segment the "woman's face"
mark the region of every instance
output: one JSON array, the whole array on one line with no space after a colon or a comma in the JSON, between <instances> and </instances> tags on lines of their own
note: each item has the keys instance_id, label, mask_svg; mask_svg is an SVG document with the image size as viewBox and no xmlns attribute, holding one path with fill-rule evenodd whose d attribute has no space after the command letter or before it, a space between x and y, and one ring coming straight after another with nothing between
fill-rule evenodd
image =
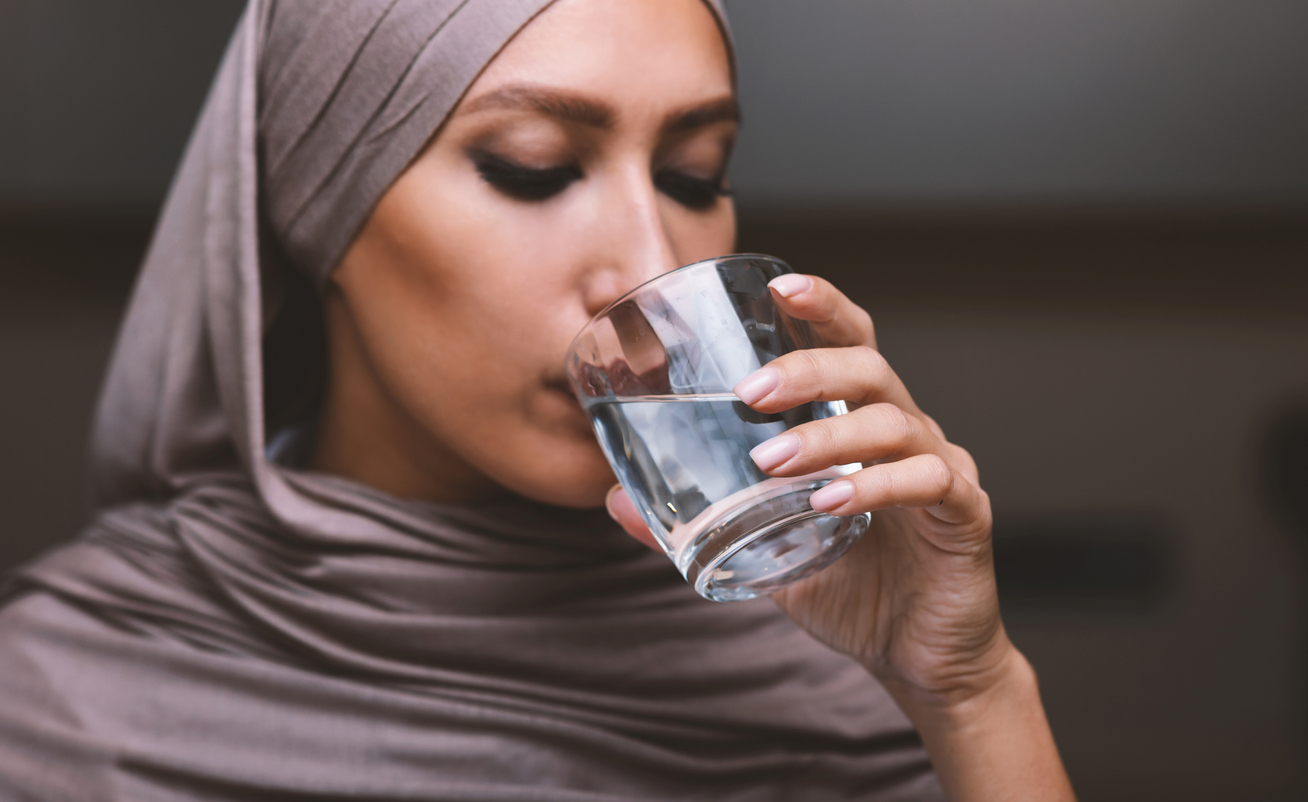
<instances>
[{"instance_id":1,"label":"woman's face","mask_svg":"<svg viewBox=\"0 0 1308 802\"><path fill-rule=\"evenodd\" d=\"M326 307L333 369L315 465L400 495L454 501L484 497L506 488L544 502L573 506L598 506L613 479L589 425L566 384L563 363L567 345L587 320L629 288L678 266L733 250L735 211L724 191L725 169L737 125L728 54L714 18L700 0L559 0L517 35L476 81L426 150L386 193L335 272Z\"/></svg>"}]
</instances>

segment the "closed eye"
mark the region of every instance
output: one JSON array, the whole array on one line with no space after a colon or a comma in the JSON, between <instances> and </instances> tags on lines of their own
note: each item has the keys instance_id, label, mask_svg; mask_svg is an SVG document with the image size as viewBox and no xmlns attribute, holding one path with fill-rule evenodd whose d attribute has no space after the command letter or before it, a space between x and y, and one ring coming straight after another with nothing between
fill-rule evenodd
<instances>
[{"instance_id":1,"label":"closed eye","mask_svg":"<svg viewBox=\"0 0 1308 802\"><path fill-rule=\"evenodd\" d=\"M477 150L471 153L474 164L481 177L498 191L514 199L526 201L542 201L558 194L582 177L582 170L576 165L565 165L548 168L533 168L522 165L486 151Z\"/></svg>"},{"instance_id":2,"label":"closed eye","mask_svg":"<svg viewBox=\"0 0 1308 802\"><path fill-rule=\"evenodd\" d=\"M699 178L676 170L662 170L654 175L654 184L658 190L675 201L692 210L700 211L707 210L715 206L719 198L729 196L733 193L724 184L725 176L719 176L709 179Z\"/></svg>"}]
</instances>

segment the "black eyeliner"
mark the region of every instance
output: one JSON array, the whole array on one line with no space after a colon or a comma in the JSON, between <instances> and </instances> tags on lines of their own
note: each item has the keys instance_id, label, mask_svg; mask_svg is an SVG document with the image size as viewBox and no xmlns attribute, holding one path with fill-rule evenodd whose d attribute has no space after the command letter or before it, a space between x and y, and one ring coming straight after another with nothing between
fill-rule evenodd
<instances>
[{"instance_id":1,"label":"black eyeliner","mask_svg":"<svg viewBox=\"0 0 1308 802\"><path fill-rule=\"evenodd\" d=\"M720 197L729 197L733 194L731 189L725 186L725 174L711 179L698 178L676 170L663 170L656 173L654 180L657 188L666 195L689 209L700 211L710 209Z\"/></svg>"},{"instance_id":2,"label":"black eyeliner","mask_svg":"<svg viewBox=\"0 0 1308 802\"><path fill-rule=\"evenodd\" d=\"M534 201L543 200L557 194L582 177L581 169L573 164L547 168L533 168L522 165L483 149L475 148L467 152L482 179L504 194L519 200Z\"/></svg>"}]
</instances>

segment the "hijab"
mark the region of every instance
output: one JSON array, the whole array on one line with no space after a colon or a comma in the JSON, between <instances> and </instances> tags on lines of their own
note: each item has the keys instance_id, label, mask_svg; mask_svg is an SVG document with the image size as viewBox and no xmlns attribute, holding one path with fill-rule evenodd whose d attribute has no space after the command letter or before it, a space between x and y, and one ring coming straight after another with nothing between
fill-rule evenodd
<instances>
[{"instance_id":1,"label":"hijab","mask_svg":"<svg viewBox=\"0 0 1308 802\"><path fill-rule=\"evenodd\" d=\"M884 690L854 663L816 644L765 599L722 606L697 597L667 560L622 535L602 511L568 511L516 498L476 506L403 501L346 480L298 468L295 457L321 389L322 345L316 293L382 194L428 142L478 74L552 0L251 0L231 40L162 212L114 351L94 424L92 476L98 513L81 537L13 575L3 590L0 628L0 796L52 800L230 800L371 799L512 800L934 798L940 794L920 742ZM729 42L725 16L717 0L705 1Z\"/></svg>"}]
</instances>

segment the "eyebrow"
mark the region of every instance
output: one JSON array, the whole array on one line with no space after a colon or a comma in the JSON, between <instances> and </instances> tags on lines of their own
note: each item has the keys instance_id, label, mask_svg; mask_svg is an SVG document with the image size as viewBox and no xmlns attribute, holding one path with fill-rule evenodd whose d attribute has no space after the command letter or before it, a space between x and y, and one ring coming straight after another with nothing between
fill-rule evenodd
<instances>
[{"instance_id":1,"label":"eyebrow","mask_svg":"<svg viewBox=\"0 0 1308 802\"><path fill-rule=\"evenodd\" d=\"M611 106L601 101L579 95L546 88L527 85L511 85L472 99L460 114L472 114L491 109L532 110L569 122L573 122L602 129L612 129L617 114Z\"/></svg>"},{"instance_id":2,"label":"eyebrow","mask_svg":"<svg viewBox=\"0 0 1308 802\"><path fill-rule=\"evenodd\" d=\"M523 110L535 111L559 119L605 130L613 128L618 115L613 107L601 100L578 94L538 86L518 84L506 86L473 99L460 111L460 115L469 115L492 109ZM682 133L723 121L738 122L741 116L735 97L724 97L669 113L662 126L663 133Z\"/></svg>"},{"instance_id":3,"label":"eyebrow","mask_svg":"<svg viewBox=\"0 0 1308 802\"><path fill-rule=\"evenodd\" d=\"M726 97L704 103L670 114L663 124L663 133L682 133L720 122L739 122L741 117L739 107L734 97Z\"/></svg>"}]
</instances>

